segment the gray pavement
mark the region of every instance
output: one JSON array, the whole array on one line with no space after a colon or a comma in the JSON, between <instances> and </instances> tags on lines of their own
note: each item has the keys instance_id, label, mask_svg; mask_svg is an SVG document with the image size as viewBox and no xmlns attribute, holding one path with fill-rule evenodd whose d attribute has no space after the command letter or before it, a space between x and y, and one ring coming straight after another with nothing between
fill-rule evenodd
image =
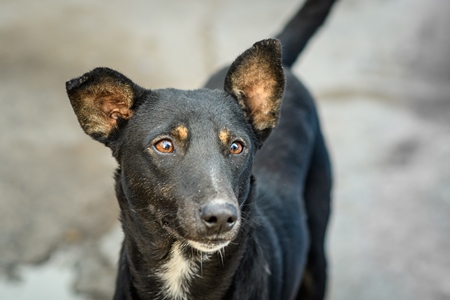
<instances>
[{"instance_id":1,"label":"gray pavement","mask_svg":"<svg viewBox=\"0 0 450 300\"><path fill-rule=\"evenodd\" d=\"M255 0L241 1L193 0L106 2L44 0L40 1L0 0L0 123L0 299L110 299L113 289L116 263L121 240L117 205L114 197L112 175L115 165L108 149L88 138L79 127L64 91L64 82L97 66L109 66L122 72L139 84L150 88L171 87L192 89L200 86L212 71L228 62L256 41L274 35L300 4L290 0L267 1ZM333 214L328 240L331 280L328 296L329 300L368 299L450 299L450 116L450 2L445 0L376 0L340 0L323 30L315 37L294 69L316 95L322 122L334 163L335 182Z\"/></svg>"}]
</instances>

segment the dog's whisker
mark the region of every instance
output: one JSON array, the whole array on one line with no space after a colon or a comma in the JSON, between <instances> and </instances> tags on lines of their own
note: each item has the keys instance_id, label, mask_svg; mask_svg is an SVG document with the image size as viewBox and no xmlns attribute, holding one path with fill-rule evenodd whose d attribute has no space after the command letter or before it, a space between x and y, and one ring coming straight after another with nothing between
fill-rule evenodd
<instances>
[{"instance_id":1,"label":"dog's whisker","mask_svg":"<svg viewBox=\"0 0 450 300\"><path fill-rule=\"evenodd\" d=\"M219 250L223 251L222 252L222 268L224 265L224 259L226 255L225 250L226 252L226 248L225 247Z\"/></svg>"},{"instance_id":2,"label":"dog's whisker","mask_svg":"<svg viewBox=\"0 0 450 300\"><path fill-rule=\"evenodd\" d=\"M150 208L132 208L128 209L123 209L121 210L126 212L129 211L133 212L142 211L150 211Z\"/></svg>"},{"instance_id":3,"label":"dog's whisker","mask_svg":"<svg viewBox=\"0 0 450 300\"><path fill-rule=\"evenodd\" d=\"M222 268L224 266L224 262L222 250L224 249L222 248L217 251L217 252L219 256Z\"/></svg>"},{"instance_id":4,"label":"dog's whisker","mask_svg":"<svg viewBox=\"0 0 450 300\"><path fill-rule=\"evenodd\" d=\"M200 276L203 276L203 256L200 252Z\"/></svg>"}]
</instances>

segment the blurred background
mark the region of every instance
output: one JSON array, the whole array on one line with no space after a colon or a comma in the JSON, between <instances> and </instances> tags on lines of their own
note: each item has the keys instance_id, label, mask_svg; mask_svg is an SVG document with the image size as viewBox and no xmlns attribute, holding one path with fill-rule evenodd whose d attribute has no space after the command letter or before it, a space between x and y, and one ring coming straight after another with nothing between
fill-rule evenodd
<instances>
[{"instance_id":1,"label":"blurred background","mask_svg":"<svg viewBox=\"0 0 450 300\"><path fill-rule=\"evenodd\" d=\"M112 174L115 164L108 149L86 136L80 128L65 93L64 82L98 66L108 66L123 73L139 84L148 88L174 87L188 89L200 87L210 73L227 63L258 40L273 36L299 7L303 1L281 0L189 0L148 1L28 0L0 0L0 300L47 299L110 299L113 293L116 266L122 235L118 221L118 207L114 196ZM294 69L315 96L334 165L335 182L333 211L327 244L330 261L329 300L367 299L450 299L450 2L446 0L340 0L322 30L314 37Z\"/></svg>"}]
</instances>

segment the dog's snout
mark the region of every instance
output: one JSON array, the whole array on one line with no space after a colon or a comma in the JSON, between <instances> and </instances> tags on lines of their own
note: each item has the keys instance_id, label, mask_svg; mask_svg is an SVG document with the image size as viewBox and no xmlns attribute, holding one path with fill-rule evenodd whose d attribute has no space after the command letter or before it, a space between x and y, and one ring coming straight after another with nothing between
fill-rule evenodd
<instances>
[{"instance_id":1,"label":"dog's snout","mask_svg":"<svg viewBox=\"0 0 450 300\"><path fill-rule=\"evenodd\" d=\"M236 208L232 204L219 202L211 202L204 206L201 212L201 218L208 230L211 234L215 234L227 232L233 228L238 218L238 213Z\"/></svg>"}]
</instances>

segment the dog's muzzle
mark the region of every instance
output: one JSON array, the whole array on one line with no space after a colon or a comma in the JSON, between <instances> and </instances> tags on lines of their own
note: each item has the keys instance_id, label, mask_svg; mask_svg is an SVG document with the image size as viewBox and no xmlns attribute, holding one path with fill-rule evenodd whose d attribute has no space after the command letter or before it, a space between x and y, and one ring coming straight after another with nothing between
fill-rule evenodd
<instances>
[{"instance_id":1,"label":"dog's muzzle","mask_svg":"<svg viewBox=\"0 0 450 300\"><path fill-rule=\"evenodd\" d=\"M195 249L205 252L215 252L227 246L236 236L240 223L240 214L238 208L233 204L227 201L221 200L214 200L201 207L199 214L199 223L198 225L201 229L202 234L194 239L188 239L188 243Z\"/></svg>"},{"instance_id":2,"label":"dog's muzzle","mask_svg":"<svg viewBox=\"0 0 450 300\"><path fill-rule=\"evenodd\" d=\"M211 236L223 234L231 230L235 225L239 217L238 211L233 204L219 200L215 200L203 206L200 213L200 217L206 229L207 235Z\"/></svg>"}]
</instances>

